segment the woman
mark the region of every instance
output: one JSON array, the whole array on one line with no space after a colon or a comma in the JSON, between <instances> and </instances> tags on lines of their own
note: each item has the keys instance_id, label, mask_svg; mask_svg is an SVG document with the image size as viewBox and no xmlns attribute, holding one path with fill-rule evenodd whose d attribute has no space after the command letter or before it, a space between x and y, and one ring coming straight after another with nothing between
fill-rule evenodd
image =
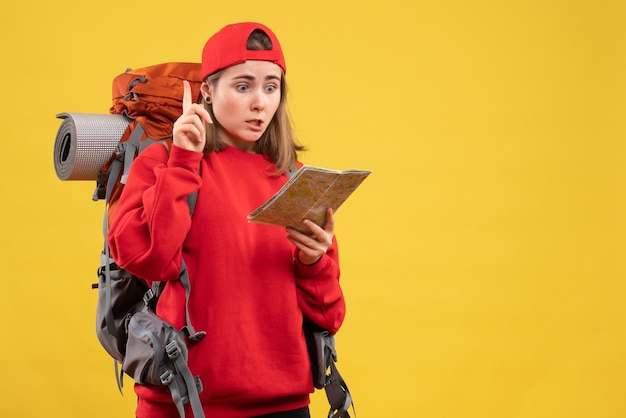
<instances>
[{"instance_id":1,"label":"woman","mask_svg":"<svg viewBox=\"0 0 626 418\"><path fill-rule=\"evenodd\" d=\"M305 318L335 334L345 316L345 305L339 282L339 269L332 208L328 209L326 226L320 227L307 220L303 221L311 233L303 234L295 230L247 223L247 215L275 193L287 180L287 171L298 165L297 152L304 149L293 140L286 102L285 62L279 42L270 29L258 23L241 23L226 26L207 41L202 54L203 83L198 103L192 103L191 91L186 81L183 113L174 125L172 149L154 144L141 153L135 161L112 221L108 238L112 256L121 267L150 281L169 281L158 303L157 314L180 330L185 324L185 291L177 280L183 258L188 269L192 288L188 307L191 322L196 329L208 333L204 339L189 344L189 366L193 375L199 375L204 388L200 396L206 417L232 418L267 417L309 417L309 395L313 390L310 368L302 327ZM178 416L170 395L161 387L135 385L138 398L137 417L161 418ZM192 220L189 215L187 196L197 190L198 194Z\"/></svg>"}]
</instances>

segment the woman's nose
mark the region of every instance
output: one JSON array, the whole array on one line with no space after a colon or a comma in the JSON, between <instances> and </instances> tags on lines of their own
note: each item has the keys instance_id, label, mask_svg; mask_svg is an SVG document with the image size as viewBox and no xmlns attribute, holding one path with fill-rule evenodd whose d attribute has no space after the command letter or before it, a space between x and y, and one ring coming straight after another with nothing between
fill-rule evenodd
<instances>
[{"instance_id":1,"label":"woman's nose","mask_svg":"<svg viewBox=\"0 0 626 418\"><path fill-rule=\"evenodd\" d=\"M265 108L266 104L266 98L267 100L265 93L262 91L256 91L254 95L253 94L252 102L251 104L253 109L258 110L262 110Z\"/></svg>"}]
</instances>

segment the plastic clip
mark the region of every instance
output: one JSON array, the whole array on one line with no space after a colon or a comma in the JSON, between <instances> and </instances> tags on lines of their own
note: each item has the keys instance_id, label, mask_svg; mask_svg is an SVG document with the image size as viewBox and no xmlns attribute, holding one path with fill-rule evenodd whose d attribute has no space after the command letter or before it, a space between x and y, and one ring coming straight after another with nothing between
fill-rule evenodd
<instances>
[{"instance_id":1,"label":"plastic clip","mask_svg":"<svg viewBox=\"0 0 626 418\"><path fill-rule=\"evenodd\" d=\"M143 300L146 306L148 306L150 302L155 296L155 295L154 291L150 288L145 292L143 296Z\"/></svg>"},{"instance_id":2,"label":"plastic clip","mask_svg":"<svg viewBox=\"0 0 626 418\"><path fill-rule=\"evenodd\" d=\"M181 353L180 348L178 344L175 340L171 340L165 347L168 357L173 360L177 359L180 355Z\"/></svg>"},{"instance_id":3,"label":"plastic clip","mask_svg":"<svg viewBox=\"0 0 626 418\"><path fill-rule=\"evenodd\" d=\"M160 375L160 379L161 381L164 385L169 385L173 380L174 379L174 375L172 371L170 370L166 370Z\"/></svg>"}]
</instances>

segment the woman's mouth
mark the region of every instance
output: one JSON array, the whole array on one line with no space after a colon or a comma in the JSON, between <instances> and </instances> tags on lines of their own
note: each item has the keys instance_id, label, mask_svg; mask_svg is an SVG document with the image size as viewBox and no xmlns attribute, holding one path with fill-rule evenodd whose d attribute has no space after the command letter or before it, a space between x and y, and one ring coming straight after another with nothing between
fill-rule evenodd
<instances>
[{"instance_id":1,"label":"woman's mouth","mask_svg":"<svg viewBox=\"0 0 626 418\"><path fill-rule=\"evenodd\" d=\"M256 130L262 130L263 126L263 124L262 120L256 119L252 119L254 120L249 120L245 122L249 125L251 129Z\"/></svg>"}]
</instances>

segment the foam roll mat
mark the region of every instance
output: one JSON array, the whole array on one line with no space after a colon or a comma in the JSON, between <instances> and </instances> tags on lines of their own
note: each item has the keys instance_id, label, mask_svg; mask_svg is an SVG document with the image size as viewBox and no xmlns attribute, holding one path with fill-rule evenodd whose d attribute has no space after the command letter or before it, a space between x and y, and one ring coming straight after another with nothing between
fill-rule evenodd
<instances>
[{"instance_id":1,"label":"foam roll mat","mask_svg":"<svg viewBox=\"0 0 626 418\"><path fill-rule=\"evenodd\" d=\"M124 115L102 114L70 113L60 113L56 117L64 120L58 130L54 147L54 163L56 174L60 180L96 180L101 167L110 159L130 120Z\"/></svg>"}]
</instances>

